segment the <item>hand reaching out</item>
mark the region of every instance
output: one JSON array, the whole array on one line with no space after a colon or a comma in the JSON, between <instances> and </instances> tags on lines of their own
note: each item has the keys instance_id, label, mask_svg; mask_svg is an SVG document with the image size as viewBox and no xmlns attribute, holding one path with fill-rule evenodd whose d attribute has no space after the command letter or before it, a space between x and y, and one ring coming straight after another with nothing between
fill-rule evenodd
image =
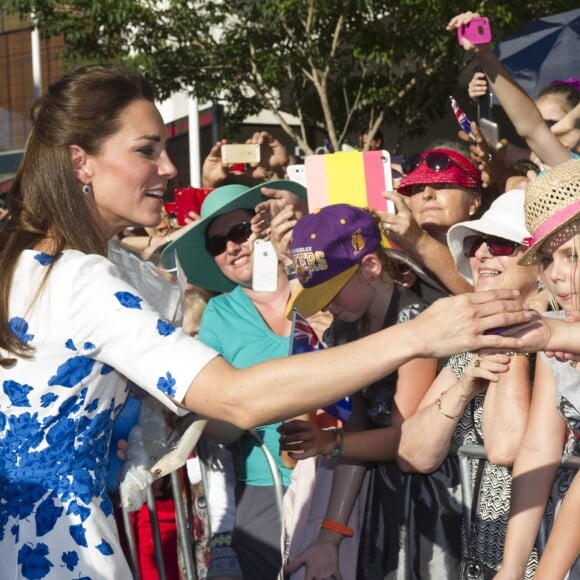
<instances>
[{"instance_id":1,"label":"hand reaching out","mask_svg":"<svg viewBox=\"0 0 580 580\"><path fill-rule=\"evenodd\" d=\"M297 460L306 459L317 455L330 453L334 449L335 441L335 433L331 430L326 430L322 429L313 423L309 421L295 419L283 423L278 428L280 435L280 449L283 451L288 451L291 458Z\"/></svg>"},{"instance_id":2,"label":"hand reaching out","mask_svg":"<svg viewBox=\"0 0 580 580\"><path fill-rule=\"evenodd\" d=\"M562 362L567 361L577 362L580 361L580 354L563 352L561 351L545 351L546 356L562 361ZM574 322L580 321L580 310L574 310L567 313L564 319L565 322L573 323Z\"/></svg>"},{"instance_id":3,"label":"hand reaching out","mask_svg":"<svg viewBox=\"0 0 580 580\"><path fill-rule=\"evenodd\" d=\"M301 200L298 196L289 191L265 187L261 187L261 192L263 195L271 198L256 205L255 211L261 214L271 222L284 208L291 207L297 220L301 218L308 213L307 204Z\"/></svg>"}]
</instances>

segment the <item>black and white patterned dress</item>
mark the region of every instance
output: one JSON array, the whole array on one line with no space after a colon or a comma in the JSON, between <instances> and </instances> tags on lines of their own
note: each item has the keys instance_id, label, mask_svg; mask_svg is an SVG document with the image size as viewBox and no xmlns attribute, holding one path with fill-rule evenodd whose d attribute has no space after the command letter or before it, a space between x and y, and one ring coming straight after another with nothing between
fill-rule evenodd
<instances>
[{"instance_id":1,"label":"black and white patterned dress","mask_svg":"<svg viewBox=\"0 0 580 580\"><path fill-rule=\"evenodd\" d=\"M512 477L512 469L494 464L486 460L470 458L473 485L475 489L478 470L482 470L479 495L473 501L477 501L473 522L464 522L464 527L469 525L473 538L468 546L465 527L463 531L463 556L466 560L471 556L478 561L498 571L501 564L509 515ZM462 418L458 423L452 436L453 443L457 445L479 445L483 442L482 419L485 394L480 394L474 398L466 408ZM473 353L461 353L450 358L448 367L459 380L473 357ZM526 569L526 579L532 578L538 562L537 548L533 550ZM533 368L534 357L530 357L530 368Z\"/></svg>"}]
</instances>

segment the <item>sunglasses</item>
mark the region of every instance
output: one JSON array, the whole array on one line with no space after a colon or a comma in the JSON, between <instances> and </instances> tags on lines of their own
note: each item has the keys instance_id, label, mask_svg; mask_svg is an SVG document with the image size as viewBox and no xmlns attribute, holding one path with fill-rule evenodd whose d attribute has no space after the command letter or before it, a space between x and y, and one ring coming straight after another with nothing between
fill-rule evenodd
<instances>
[{"instance_id":1,"label":"sunglasses","mask_svg":"<svg viewBox=\"0 0 580 580\"><path fill-rule=\"evenodd\" d=\"M448 155L444 153L434 152L425 154L421 153L404 159L402 166L404 172L407 174L415 170L424 162L431 170L439 172L448 169L450 165L454 165L460 169L464 173L474 179L474 176L465 168Z\"/></svg>"},{"instance_id":2,"label":"sunglasses","mask_svg":"<svg viewBox=\"0 0 580 580\"><path fill-rule=\"evenodd\" d=\"M466 258L472 258L483 243L486 243L489 252L493 257L502 256L511 256L521 245L521 244L495 236L470 235L465 237L463 244L463 252Z\"/></svg>"},{"instance_id":3,"label":"sunglasses","mask_svg":"<svg viewBox=\"0 0 580 580\"><path fill-rule=\"evenodd\" d=\"M248 240L252 232L250 221L243 221L232 226L228 232L224 235L216 235L206 239L205 244L206 249L212 257L218 256L226 250L227 242L230 241L236 244L242 244Z\"/></svg>"}]
</instances>

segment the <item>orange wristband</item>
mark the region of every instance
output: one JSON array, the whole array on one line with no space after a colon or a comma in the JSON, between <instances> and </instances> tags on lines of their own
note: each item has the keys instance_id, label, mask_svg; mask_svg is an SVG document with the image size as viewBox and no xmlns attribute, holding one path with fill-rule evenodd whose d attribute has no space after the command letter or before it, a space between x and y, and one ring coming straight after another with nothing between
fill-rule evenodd
<instances>
[{"instance_id":1,"label":"orange wristband","mask_svg":"<svg viewBox=\"0 0 580 580\"><path fill-rule=\"evenodd\" d=\"M336 521L324 519L321 523L321 527L338 533L344 536L349 537L353 537L353 529Z\"/></svg>"}]
</instances>

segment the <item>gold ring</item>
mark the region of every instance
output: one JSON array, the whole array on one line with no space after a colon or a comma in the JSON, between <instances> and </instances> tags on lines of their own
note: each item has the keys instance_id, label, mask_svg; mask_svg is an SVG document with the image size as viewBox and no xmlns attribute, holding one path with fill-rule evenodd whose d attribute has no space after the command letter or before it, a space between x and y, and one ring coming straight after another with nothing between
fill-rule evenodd
<instances>
[{"instance_id":1,"label":"gold ring","mask_svg":"<svg viewBox=\"0 0 580 580\"><path fill-rule=\"evenodd\" d=\"M474 367L476 367L476 368L480 366L480 359L476 359L474 362Z\"/></svg>"}]
</instances>

